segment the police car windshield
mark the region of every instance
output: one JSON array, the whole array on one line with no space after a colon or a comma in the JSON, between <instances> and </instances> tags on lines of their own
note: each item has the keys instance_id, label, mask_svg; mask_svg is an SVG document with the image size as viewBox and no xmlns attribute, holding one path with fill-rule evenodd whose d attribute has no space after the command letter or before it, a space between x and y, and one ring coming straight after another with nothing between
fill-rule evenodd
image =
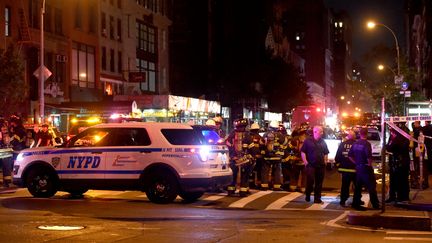
<instances>
[{"instance_id":1,"label":"police car windshield","mask_svg":"<svg viewBox=\"0 0 432 243\"><path fill-rule=\"evenodd\" d=\"M170 143L174 145L201 145L206 144L206 143L203 136L198 131L191 129L161 129L161 131L164 136L168 141Z\"/></svg>"}]
</instances>

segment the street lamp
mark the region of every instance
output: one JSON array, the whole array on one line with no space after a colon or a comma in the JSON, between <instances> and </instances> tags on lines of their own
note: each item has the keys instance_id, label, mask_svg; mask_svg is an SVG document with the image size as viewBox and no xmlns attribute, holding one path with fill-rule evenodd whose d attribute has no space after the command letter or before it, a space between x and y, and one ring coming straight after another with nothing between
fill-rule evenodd
<instances>
[{"instance_id":1,"label":"street lamp","mask_svg":"<svg viewBox=\"0 0 432 243\"><path fill-rule=\"evenodd\" d=\"M372 29L373 29L377 26L381 26L385 28L390 31L394 38L396 47L397 57L397 76L401 75L400 74L400 56L398 40L393 30L386 25L385 25L381 23L377 23L373 21L369 21L367 24L367 28Z\"/></svg>"},{"instance_id":2,"label":"street lamp","mask_svg":"<svg viewBox=\"0 0 432 243\"><path fill-rule=\"evenodd\" d=\"M41 17L40 36L40 58L39 79L39 110L40 122L43 123L44 121L44 112L45 114L44 108L45 110L44 103L45 103L44 98L44 82L45 80L43 66L44 68L44 24L45 4L45 0L43 0L42 3L41 10L41 14L40 19Z\"/></svg>"},{"instance_id":3,"label":"street lamp","mask_svg":"<svg viewBox=\"0 0 432 243\"><path fill-rule=\"evenodd\" d=\"M391 71L394 75L394 76L398 76L397 75L393 69L386 65L381 64L380 63L377 67L378 70L381 71L382 71L386 68Z\"/></svg>"}]
</instances>

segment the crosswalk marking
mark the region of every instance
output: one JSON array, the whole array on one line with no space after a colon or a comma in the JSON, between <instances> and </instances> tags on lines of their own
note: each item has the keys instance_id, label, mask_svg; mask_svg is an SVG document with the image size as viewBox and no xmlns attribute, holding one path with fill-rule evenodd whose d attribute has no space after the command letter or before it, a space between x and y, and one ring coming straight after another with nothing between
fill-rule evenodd
<instances>
[{"instance_id":1,"label":"crosswalk marking","mask_svg":"<svg viewBox=\"0 0 432 243\"><path fill-rule=\"evenodd\" d=\"M293 192L275 201L266 207L265 210L271 210L280 209L287 204L293 200L303 195L302 193L297 192Z\"/></svg>"},{"instance_id":2,"label":"crosswalk marking","mask_svg":"<svg viewBox=\"0 0 432 243\"><path fill-rule=\"evenodd\" d=\"M228 207L233 208L241 208L243 207L250 202L254 201L255 200L268 194L272 193L272 191L260 191L258 192L253 194L247 197L245 197L229 205Z\"/></svg>"},{"instance_id":3,"label":"crosswalk marking","mask_svg":"<svg viewBox=\"0 0 432 243\"><path fill-rule=\"evenodd\" d=\"M304 210L320 210L324 209L331 203L327 202L324 202L323 200L323 203L314 203L309 207Z\"/></svg>"},{"instance_id":4,"label":"crosswalk marking","mask_svg":"<svg viewBox=\"0 0 432 243\"><path fill-rule=\"evenodd\" d=\"M227 194L225 193L219 193L221 194L213 195L209 196L198 200L197 202L193 203L192 204L192 205L197 206L202 206L221 199L227 196Z\"/></svg>"}]
</instances>

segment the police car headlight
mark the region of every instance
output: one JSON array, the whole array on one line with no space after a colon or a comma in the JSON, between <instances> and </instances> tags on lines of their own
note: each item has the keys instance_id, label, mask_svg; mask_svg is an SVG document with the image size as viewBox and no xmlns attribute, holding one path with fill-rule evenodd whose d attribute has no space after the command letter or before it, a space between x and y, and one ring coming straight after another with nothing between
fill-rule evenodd
<instances>
[{"instance_id":1,"label":"police car headlight","mask_svg":"<svg viewBox=\"0 0 432 243\"><path fill-rule=\"evenodd\" d=\"M17 156L15 161L18 162L22 162L24 158L24 154L23 153L19 153L18 156Z\"/></svg>"},{"instance_id":2,"label":"police car headlight","mask_svg":"<svg viewBox=\"0 0 432 243\"><path fill-rule=\"evenodd\" d=\"M199 156L201 160L201 161L206 162L208 159L210 153L210 149L208 147L204 147L200 149L199 152Z\"/></svg>"}]
</instances>

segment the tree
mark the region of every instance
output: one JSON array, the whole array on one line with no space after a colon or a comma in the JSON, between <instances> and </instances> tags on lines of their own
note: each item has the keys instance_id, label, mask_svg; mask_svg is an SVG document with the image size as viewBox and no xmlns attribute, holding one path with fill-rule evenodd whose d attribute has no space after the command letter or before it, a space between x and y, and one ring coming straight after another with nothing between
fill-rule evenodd
<instances>
[{"instance_id":1,"label":"tree","mask_svg":"<svg viewBox=\"0 0 432 243\"><path fill-rule=\"evenodd\" d=\"M6 50L3 51L0 56L0 96L2 101L0 103L0 107L2 115L8 115L17 113L21 113L25 112L25 103L27 96L27 86L24 79L24 66L21 59L17 53L13 45L9 45Z\"/></svg>"}]
</instances>

